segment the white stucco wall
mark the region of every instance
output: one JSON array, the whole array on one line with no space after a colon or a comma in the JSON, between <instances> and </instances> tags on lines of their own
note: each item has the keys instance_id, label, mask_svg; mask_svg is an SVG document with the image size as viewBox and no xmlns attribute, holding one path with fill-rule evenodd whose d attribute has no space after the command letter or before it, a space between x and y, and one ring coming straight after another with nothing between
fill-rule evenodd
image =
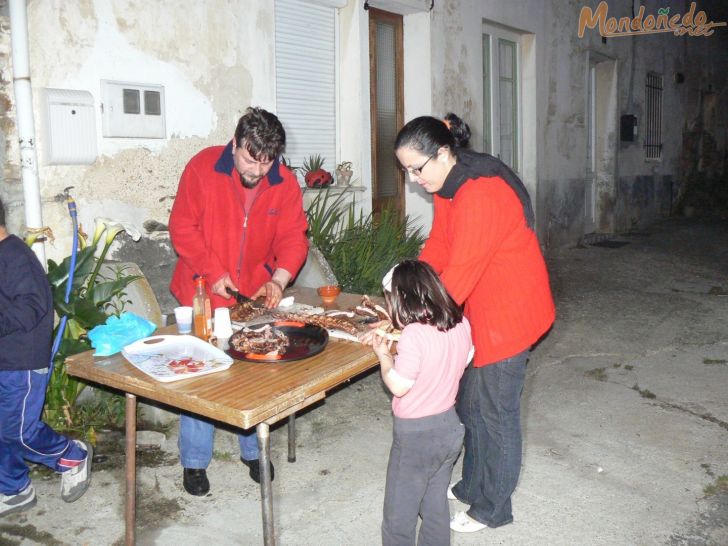
<instances>
[{"instance_id":1,"label":"white stucco wall","mask_svg":"<svg viewBox=\"0 0 728 546\"><path fill-rule=\"evenodd\" d=\"M436 2L431 21L432 112L435 116L453 110L469 123L473 132L472 146L478 150L483 135L482 21L488 21L520 34L523 59L523 104L521 127L524 148L522 176L537 209L539 236L547 243L558 244L579 239L584 229L584 181L587 153L586 114L588 57L609 62L602 66L600 76L608 81L610 77L607 68L614 71L614 97L606 97L600 115L609 117L597 142L604 154L602 168L610 168L599 177L597 229L622 232L644 219L649 221L665 211L659 210L671 185L679 183L684 124L697 99L689 96L689 85L675 83L676 72L692 74L702 62L685 63L686 50L696 57L706 56L712 67L719 56L701 52L693 45L700 41L713 47L721 38L676 36L670 33L602 39L597 30L587 30L583 39L577 36L579 13L583 6L597 7L598 1L582 2L515 0L444 0ZM646 160L643 146L645 114L645 77L649 70L664 76L662 131L662 159ZM635 13L644 4L645 14L656 14L659 8L670 8L670 14L684 14L691 3L680 0L647 0L634 3ZM634 143L619 142L619 115L627 113L637 115L640 131ZM631 2L609 2L609 18L631 16Z\"/></svg>"},{"instance_id":2,"label":"white stucco wall","mask_svg":"<svg viewBox=\"0 0 728 546\"><path fill-rule=\"evenodd\" d=\"M548 29L548 4L544 2L484 0L447 0L442 2L436 2L432 19L432 115L442 115L450 111L456 113L469 124L472 132L471 144L477 151L482 151L483 135L483 61L482 46L483 24L487 22L520 35L523 108L521 112L520 131L523 143L520 174L531 195L538 213L538 184L543 166L544 120L548 99L544 87L547 83L546 44L553 36Z\"/></svg>"},{"instance_id":3,"label":"white stucco wall","mask_svg":"<svg viewBox=\"0 0 728 546\"><path fill-rule=\"evenodd\" d=\"M425 11L403 16L404 83L404 117L405 123L415 117L432 114L432 94L422 91L429 89L432 78L431 43L431 16L429 12ZM412 219L414 223L424 228L424 233L428 233L433 214L432 197L425 192L419 185L412 183L405 177L405 194L406 212Z\"/></svg>"},{"instance_id":4,"label":"white stucco wall","mask_svg":"<svg viewBox=\"0 0 728 546\"><path fill-rule=\"evenodd\" d=\"M358 203L364 204L367 211L371 210L371 160L370 156L371 144L369 135L371 126L369 111L369 87L368 18L359 1L349 1L345 8L338 10L339 26L339 103L338 107L339 117L339 152L341 161L351 161L353 173L352 184L366 187L363 192L354 196Z\"/></svg>"},{"instance_id":5,"label":"white stucco wall","mask_svg":"<svg viewBox=\"0 0 728 546\"><path fill-rule=\"evenodd\" d=\"M64 188L72 185L86 232L95 216L110 216L135 224L142 232L144 221L166 223L180 173L191 156L204 147L229 141L240 113L251 103L275 110L274 1L248 0L241 7L222 0L193 1L79 0L72 2L28 1L31 66L44 219L57 235L57 243L46 251L54 260L69 253L70 228L65 207L58 197ZM586 92L588 56L612 61L616 76L616 99L607 114L616 123L622 113L635 113L643 129L644 79L648 69L664 74L663 160L646 162L640 136L635 144L620 143L615 135L601 135L612 143L613 176L604 178L602 212L618 219L604 224L615 229L623 229L640 209L629 210L629 195L618 195L618 185L642 177L678 176L684 127L698 122L701 91L726 72L719 47L705 56L709 63L684 63L685 52L697 56L720 43L709 38L675 37L669 34L602 40L597 31L588 30L584 38L577 38L577 21L582 4L557 0L437 0L430 12L430 0L372 0L372 5L404 15L405 121L422 114L442 115L450 110L462 116L473 129L473 145L478 150L483 136L482 27L484 20L521 34L524 100L521 125L524 147L522 176L537 209L539 234L546 243L550 233L559 233L562 241L576 240L581 234L586 163ZM89 90L99 108L101 79L165 85L167 139L125 139L101 137L101 115L96 116L99 159L89 166L49 166L43 164L42 87ZM361 0L351 0L338 11L339 68L338 109L340 160L352 161L357 182L366 188L355 197L367 211L371 202L368 17ZM22 201L13 108L7 10L0 9L0 60L8 61L2 69L0 131L5 138L3 179L15 204ZM432 215L431 198L407 183L406 212L428 227ZM669 5L672 13L685 12L685 0L649 0L643 3L648 13ZM628 3L610 3L610 17L630 15ZM725 147L725 116L719 110L716 136ZM686 74L684 85L673 81L676 71ZM711 100L725 97L722 85Z\"/></svg>"},{"instance_id":6,"label":"white stucco wall","mask_svg":"<svg viewBox=\"0 0 728 546\"><path fill-rule=\"evenodd\" d=\"M55 198L69 185L79 205L79 216L86 232L92 229L94 216L107 216L132 223L143 232L143 223L149 219L166 224L180 174L187 161L203 147L229 141L241 112L251 104L274 110L274 34L273 1L251 0L236 9L227 1L188 2L120 0L82 0L61 3L48 0L37 0L28 2L28 28L40 179L44 221L56 233L57 243L46 250L50 258L58 259L69 252L70 227L65 206ZM43 163L44 126L42 88L46 87L86 90L93 95L97 111L96 119L99 159L89 166L50 166ZM166 105L166 139L102 138L100 107L101 79L164 85ZM18 158L9 153L8 161L17 163Z\"/></svg>"}]
</instances>

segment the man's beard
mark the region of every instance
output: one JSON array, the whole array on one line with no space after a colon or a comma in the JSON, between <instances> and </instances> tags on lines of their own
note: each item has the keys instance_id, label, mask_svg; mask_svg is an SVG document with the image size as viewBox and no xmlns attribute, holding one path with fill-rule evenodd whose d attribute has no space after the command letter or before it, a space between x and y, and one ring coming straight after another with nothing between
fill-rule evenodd
<instances>
[{"instance_id":1,"label":"man's beard","mask_svg":"<svg viewBox=\"0 0 728 546\"><path fill-rule=\"evenodd\" d=\"M246 188L249 189L253 189L259 184L263 177L259 177L257 178L253 181L248 180L242 173L239 173L240 180L242 185Z\"/></svg>"}]
</instances>

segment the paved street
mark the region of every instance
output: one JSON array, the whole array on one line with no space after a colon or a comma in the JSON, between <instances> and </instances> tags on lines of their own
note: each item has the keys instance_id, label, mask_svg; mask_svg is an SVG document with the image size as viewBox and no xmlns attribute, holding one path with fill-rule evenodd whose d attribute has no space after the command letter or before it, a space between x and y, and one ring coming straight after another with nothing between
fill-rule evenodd
<instances>
[{"instance_id":1,"label":"paved street","mask_svg":"<svg viewBox=\"0 0 728 546\"><path fill-rule=\"evenodd\" d=\"M705 546L728 545L728 221L675 218L644 231L617 238L625 246L584 246L557 251L548 259L558 310L558 324L533 353L523 399L525 445L521 480L513 500L515 523L471 535L453 536L453 545L636 545ZM280 545L293 546L377 545L391 429L389 401L377 373L371 373L338 390L298 419L298 462L286 463L286 427L273 429L274 507ZM187 496L181 490L181 470L176 461L176 431L172 430L160 448L144 454L139 471L139 545L262 544L259 491L238 459L235 437L227 432L217 436L215 459L208 472L213 494L201 500ZM72 506L60 501L58 476L35 477L39 504L29 512L0 520L1 545L121 544L123 540L123 480L120 435L107 434L98 451L108 458L98 466L90 492ZM452 502L452 511L464 507Z\"/></svg>"}]
</instances>

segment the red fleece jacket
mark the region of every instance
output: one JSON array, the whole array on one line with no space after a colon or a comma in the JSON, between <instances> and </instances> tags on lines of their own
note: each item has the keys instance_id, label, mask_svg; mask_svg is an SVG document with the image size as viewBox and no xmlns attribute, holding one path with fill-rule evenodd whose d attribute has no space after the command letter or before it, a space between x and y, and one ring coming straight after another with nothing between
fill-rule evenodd
<instances>
[{"instance_id":1,"label":"red fleece jacket","mask_svg":"<svg viewBox=\"0 0 728 546\"><path fill-rule=\"evenodd\" d=\"M471 322L475 350L474 365L478 367L494 363L514 355L528 348L548 330L555 318L555 309L550 290L548 275L536 235L526 224L522 205L514 191L500 177L469 179L459 188L451 200L434 195L434 218L433 225L420 257L435 268L452 297L460 304L465 303L465 314Z\"/></svg>"},{"instance_id":2,"label":"red fleece jacket","mask_svg":"<svg viewBox=\"0 0 728 546\"><path fill-rule=\"evenodd\" d=\"M307 224L302 204L302 195L296 177L276 160L267 176L263 179L246 216L245 196L232 157L232 147L230 142L227 146L217 146L204 149L191 159L182 174L169 221L169 229L172 242L179 257L170 286L172 292L182 305L190 305L194 294L193 275L207 275L208 287L228 272L242 294L250 296L271 277L276 268L283 268L295 276L305 261L308 249ZM211 295L212 308L234 305L234 300Z\"/></svg>"}]
</instances>

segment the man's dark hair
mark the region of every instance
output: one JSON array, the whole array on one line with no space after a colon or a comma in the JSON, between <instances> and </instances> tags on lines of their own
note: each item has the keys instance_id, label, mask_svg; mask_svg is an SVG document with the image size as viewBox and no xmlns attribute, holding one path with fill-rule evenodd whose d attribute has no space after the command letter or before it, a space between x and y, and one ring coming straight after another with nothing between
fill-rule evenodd
<instances>
[{"instance_id":1,"label":"man's dark hair","mask_svg":"<svg viewBox=\"0 0 728 546\"><path fill-rule=\"evenodd\" d=\"M239 121L235 131L235 142L238 147L244 147L255 161L263 161L277 159L285 150L286 137L284 129L277 116L261 108L255 107L249 107Z\"/></svg>"},{"instance_id":2,"label":"man's dark hair","mask_svg":"<svg viewBox=\"0 0 728 546\"><path fill-rule=\"evenodd\" d=\"M385 292L385 296L389 304L392 318L395 325L401 328L415 322L434 326L441 331L447 331L462 321L463 313L462 309L452 298L446 290L433 268L425 262L414 260L405 260L396 266L392 274L391 292Z\"/></svg>"},{"instance_id":3,"label":"man's dark hair","mask_svg":"<svg viewBox=\"0 0 728 546\"><path fill-rule=\"evenodd\" d=\"M6 227L5 212L5 208L2 199L0 199L0 227Z\"/></svg>"}]
</instances>

